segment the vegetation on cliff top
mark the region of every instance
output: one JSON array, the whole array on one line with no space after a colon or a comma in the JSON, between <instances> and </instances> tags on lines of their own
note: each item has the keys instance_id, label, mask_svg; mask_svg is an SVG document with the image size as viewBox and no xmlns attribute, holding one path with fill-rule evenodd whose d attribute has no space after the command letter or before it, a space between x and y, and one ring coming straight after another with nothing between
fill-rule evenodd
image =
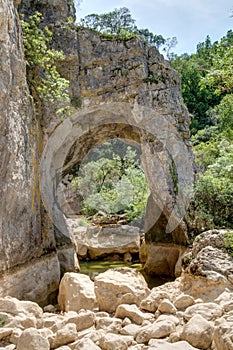
<instances>
[{"instance_id":1,"label":"vegetation on cliff top","mask_svg":"<svg viewBox=\"0 0 233 350\"><path fill-rule=\"evenodd\" d=\"M123 8L115 9L111 12L100 14L92 14L88 15L81 19L79 25L88 28L98 31L101 35L111 39L112 38L117 38L126 40L139 36L143 38L150 45L156 46L159 50L160 47L169 58L171 54L170 50L177 44L177 39L174 37L165 39L162 35L158 35L151 32L146 28L138 28L128 8L122 7Z\"/></svg>"}]
</instances>

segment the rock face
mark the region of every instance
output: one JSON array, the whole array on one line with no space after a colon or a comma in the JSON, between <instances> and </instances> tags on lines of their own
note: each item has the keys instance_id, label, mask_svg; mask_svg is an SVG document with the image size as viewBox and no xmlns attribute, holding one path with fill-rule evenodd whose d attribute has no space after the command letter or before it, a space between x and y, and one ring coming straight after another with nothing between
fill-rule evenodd
<instances>
[{"instance_id":1,"label":"rock face","mask_svg":"<svg viewBox=\"0 0 233 350\"><path fill-rule=\"evenodd\" d=\"M172 243L178 245L186 244L186 230L180 223L179 209L184 214L189 200L181 194L193 183L193 160L189 138L189 116L183 104L178 76L155 48L148 47L139 37L128 40L111 40L96 33L67 23L69 16L75 17L73 2L64 0L55 1L1 0L0 39L1 47L0 70L0 140L1 162L0 210L1 224L0 239L1 243L0 260L0 272L3 284L0 295L8 294L23 297L13 283L17 279L16 287L22 284L28 297L37 299L38 293L34 289L36 284L27 285L23 269L33 264L35 275L47 277L44 281L43 296L57 288L59 273L75 269L73 237L70 232L57 200L57 191L61 178L69 173L70 169L79 164L90 150L98 144L112 138L118 137L130 142L141 144L143 165L152 196L156 202L156 214L148 230L146 242L148 246L159 243L168 243L167 237L172 237ZM60 65L59 70L63 76L70 80L70 91L72 103L72 114L63 122L56 116L47 111L42 131L38 126L26 80L26 73L17 11L14 5L27 17L38 10L44 14L44 21L53 31L53 47L63 51L67 59ZM159 239L150 231L156 223L161 215ZM47 266L47 272L42 272L46 265L42 261L51 257L51 262ZM54 270L50 277L49 270L52 265ZM13 270L15 275L8 278Z\"/></svg>"},{"instance_id":2,"label":"rock face","mask_svg":"<svg viewBox=\"0 0 233 350\"><path fill-rule=\"evenodd\" d=\"M94 226L89 226L85 228L81 227L77 227L74 220L68 218L68 222L72 232L73 232L77 246L76 248L78 256L82 258L89 257L93 260L104 257L109 254L114 254L139 253L140 243L140 235L139 228L127 225L120 225Z\"/></svg>"},{"instance_id":3,"label":"rock face","mask_svg":"<svg viewBox=\"0 0 233 350\"><path fill-rule=\"evenodd\" d=\"M195 297L201 297L204 301L208 301L214 298L216 298L227 288L232 288L233 276L233 258L226 250L226 238L227 230L211 230L206 232L205 232L196 237L193 244L193 248L191 252L184 256L183 260L183 264L185 268L184 274L182 279L183 285L183 290L187 293Z\"/></svg>"},{"instance_id":4,"label":"rock face","mask_svg":"<svg viewBox=\"0 0 233 350\"><path fill-rule=\"evenodd\" d=\"M152 196L153 215L148 214L151 218L146 227L146 244L150 247L161 243L175 248L170 257L165 273L176 275L182 270L175 268L181 254L180 246L187 245L187 238L185 226L180 220L179 210L184 215L189 201L189 196L183 196L192 185L193 181L193 162L189 139L189 118L180 94L180 84L176 73L154 47L147 47L145 43L138 38L127 40L110 40L88 29L70 27L69 29L61 28L57 25L54 29L54 47L62 49L66 56L66 61L60 68L62 74L70 80L72 99L76 107L72 108L72 116L61 124L57 126L54 120L47 123L46 129L49 134L41 164L42 180L42 197L49 208L51 203L55 203L52 214L55 224L60 232L66 232L66 225L56 201L59 185L57 179L67 175L73 167L78 166L83 160L88 152L97 145L110 139L118 137L129 142L139 143L142 150L142 163ZM156 264L147 263L148 271L156 274L160 272L152 267ZM160 253L153 254L155 262L168 263L159 259ZM63 207L65 199L59 195ZM148 213L152 205L148 204ZM149 248L148 261L151 255ZM167 253L164 249L163 256Z\"/></svg>"},{"instance_id":5,"label":"rock face","mask_svg":"<svg viewBox=\"0 0 233 350\"><path fill-rule=\"evenodd\" d=\"M47 224L46 217L42 208L39 187L39 163L41 144L39 127L35 116L34 109L26 81L26 68L24 60L18 15L13 0L1 0L0 5L0 45L1 49L0 60L0 164L1 171L0 194L1 199L0 210L0 296L10 294L22 298L30 298L38 301L57 289L60 275L59 263L55 254L55 241L53 232ZM49 272L52 267L53 273ZM32 283L30 287L29 279Z\"/></svg>"}]
</instances>

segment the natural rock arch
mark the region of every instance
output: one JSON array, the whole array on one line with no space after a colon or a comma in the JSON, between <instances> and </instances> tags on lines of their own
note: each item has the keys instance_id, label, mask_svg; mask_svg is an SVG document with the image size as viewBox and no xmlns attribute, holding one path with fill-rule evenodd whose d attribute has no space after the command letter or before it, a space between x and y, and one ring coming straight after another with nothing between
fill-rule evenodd
<instances>
[{"instance_id":1,"label":"natural rock arch","mask_svg":"<svg viewBox=\"0 0 233 350\"><path fill-rule=\"evenodd\" d=\"M93 144L101 141L101 132L105 131L104 138L111 137L117 129L124 139L138 139L142 149L143 166L152 195L148 205L148 216L152 221L147 221L147 245L148 251L147 268L149 272L162 273L164 266L168 266L165 272L174 273L176 262L186 242L186 234L182 219L190 198L189 194L193 181L193 159L189 137L189 116L182 99L179 79L176 73L154 47L148 47L144 41L139 38L133 38L128 40L110 39L92 31L72 25L64 25L65 18L73 14L73 8L67 8L67 1L59 0L55 7L53 0L32 2L27 0L21 0L20 9L27 16L41 9L45 17L45 22L53 31L53 46L65 53L66 60L59 65L60 73L70 81L70 93L73 106L72 115L62 122L54 113L52 106L46 110L42 118L43 125L40 129L26 80L26 68L23 53L20 26L16 7L19 1L3 0L0 6L2 13L0 22L2 49L2 88L0 92L1 119L0 117L2 176L0 216L1 216L0 239L1 243L0 260L0 296L9 295L44 302L47 296L58 288L61 271L74 269L75 261L71 256L74 251L71 238L56 200L56 189L63 172L80 159ZM169 265L164 255L176 256L174 261ZM150 259L155 255L161 258L156 262ZM80 150L79 142L87 147ZM161 268L153 270L155 263ZM48 213L44 210L41 199L44 203ZM65 9L61 17L60 8Z\"/></svg>"},{"instance_id":2,"label":"natural rock arch","mask_svg":"<svg viewBox=\"0 0 233 350\"><path fill-rule=\"evenodd\" d=\"M175 253L173 249L172 267L156 268L155 261L149 263L148 269L150 273L174 274L175 265L180 255L176 248L187 244L187 238L184 225L180 223L187 207L190 198L187 194L187 189L191 188L193 181L193 175L192 158L189 153L175 126L171 124L169 118L163 115L159 116L152 109L119 102L111 103L84 109L78 112L58 126L49 138L45 148L41 164L42 194L44 204L56 228L56 236L57 246L61 247L73 241L57 200L57 191L60 180L74 165L80 164L88 152L98 144L117 137L135 142L140 143L142 151L142 162L150 190L154 201L150 199L147 211L149 216L146 229L146 240L148 244L160 249L159 260L161 260L161 243L167 252L168 244L170 252L176 245ZM175 173L177 184L174 178Z\"/></svg>"}]
</instances>

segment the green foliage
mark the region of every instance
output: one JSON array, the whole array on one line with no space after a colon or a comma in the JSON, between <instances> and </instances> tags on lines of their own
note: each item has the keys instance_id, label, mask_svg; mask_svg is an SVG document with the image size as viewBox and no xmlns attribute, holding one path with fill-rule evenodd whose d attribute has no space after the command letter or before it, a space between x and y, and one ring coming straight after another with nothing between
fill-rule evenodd
<instances>
[{"instance_id":1,"label":"green foliage","mask_svg":"<svg viewBox=\"0 0 233 350\"><path fill-rule=\"evenodd\" d=\"M72 187L80 193L84 199L82 205L84 214L92 215L101 210L109 214L119 214L126 213L128 221L143 216L148 196L148 186L136 152L131 146L126 146L126 153L121 157L118 152L114 152L110 155L105 148L98 148L95 152L97 155L96 160L90 160L91 158L82 165L79 170L79 176L74 178L72 182ZM98 151L106 156L104 157L98 156Z\"/></svg>"},{"instance_id":2,"label":"green foliage","mask_svg":"<svg viewBox=\"0 0 233 350\"><path fill-rule=\"evenodd\" d=\"M101 14L91 14L81 19L79 25L98 31L103 37L110 39L116 38L115 39L127 40L132 38L138 36L142 37L148 44L154 46L158 48L162 47L162 50L170 60L171 54L171 49L177 44L177 40L175 37L164 39L162 35L158 35L154 34L147 29L140 29L135 25L135 21L132 16L128 8L123 7L107 13Z\"/></svg>"},{"instance_id":3,"label":"green foliage","mask_svg":"<svg viewBox=\"0 0 233 350\"><path fill-rule=\"evenodd\" d=\"M41 109L47 105L48 103L53 105L56 113L62 115L69 112L69 107L70 101L68 93L69 83L66 79L62 78L57 69L57 64L65 59L62 52L50 48L52 37L52 32L46 27L40 29L40 24L42 20L42 16L38 11L35 14L29 17L28 21L22 20L21 22L22 28L24 51L27 67L27 77L31 93L38 108Z\"/></svg>"},{"instance_id":4,"label":"green foliage","mask_svg":"<svg viewBox=\"0 0 233 350\"><path fill-rule=\"evenodd\" d=\"M202 174L200 175L195 185L195 200L191 212L194 227L199 231L215 227L233 227L233 185L232 187L233 179L233 143L226 140L223 140L217 145L219 154L212 163L207 166L207 170Z\"/></svg>"},{"instance_id":5,"label":"green foliage","mask_svg":"<svg viewBox=\"0 0 233 350\"><path fill-rule=\"evenodd\" d=\"M0 317L0 328L1 328L5 325L6 321L4 318Z\"/></svg>"},{"instance_id":6,"label":"green foliage","mask_svg":"<svg viewBox=\"0 0 233 350\"><path fill-rule=\"evenodd\" d=\"M212 55L212 64L210 69L205 77L202 82L202 86L205 88L209 86L214 88L216 94L229 93L233 92L233 74L232 70L233 64L233 31L228 31L227 35L222 38L220 42L215 44L215 48L214 55Z\"/></svg>"},{"instance_id":7,"label":"green foliage","mask_svg":"<svg viewBox=\"0 0 233 350\"><path fill-rule=\"evenodd\" d=\"M207 36L206 42L198 44L197 49L197 53L192 55L184 54L171 60L172 66L176 69L180 76L184 101L189 111L193 117L191 123L191 134L194 134L205 127L213 125L211 118L208 114L208 110L216 105L220 102L221 98L220 96L216 95L214 87L210 86L207 88L201 88L201 84L212 64L212 55L215 50L215 44L211 44L210 40Z\"/></svg>"},{"instance_id":8,"label":"green foliage","mask_svg":"<svg viewBox=\"0 0 233 350\"><path fill-rule=\"evenodd\" d=\"M122 31L131 32L131 33L135 31L135 24L134 26L135 20L131 16L130 11L126 7L122 7L111 12L98 15L99 14L91 14L80 20L80 25L86 27L91 28L105 34L111 34L121 36Z\"/></svg>"},{"instance_id":9,"label":"green foliage","mask_svg":"<svg viewBox=\"0 0 233 350\"><path fill-rule=\"evenodd\" d=\"M233 257L233 231L229 231L225 233L225 236L226 248L231 254Z\"/></svg>"}]
</instances>

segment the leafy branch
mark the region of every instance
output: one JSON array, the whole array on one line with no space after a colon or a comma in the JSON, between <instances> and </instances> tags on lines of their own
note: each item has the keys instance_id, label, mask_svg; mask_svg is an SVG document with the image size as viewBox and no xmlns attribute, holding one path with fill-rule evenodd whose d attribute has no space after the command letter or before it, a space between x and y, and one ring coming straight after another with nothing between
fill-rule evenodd
<instances>
[{"instance_id":1,"label":"leafy branch","mask_svg":"<svg viewBox=\"0 0 233 350\"><path fill-rule=\"evenodd\" d=\"M40 24L43 19L42 15L38 12L37 12L28 18L27 22L23 17L21 21L24 50L27 68L27 75L30 91L34 99L37 108L40 110L47 107L48 103L54 107L56 114L61 116L65 113L69 113L70 98L68 93L69 85L69 81L61 77L61 76L57 69L57 64L65 59L65 58L62 52L49 48L52 40L52 33L46 26L42 29L40 28Z\"/></svg>"}]
</instances>

